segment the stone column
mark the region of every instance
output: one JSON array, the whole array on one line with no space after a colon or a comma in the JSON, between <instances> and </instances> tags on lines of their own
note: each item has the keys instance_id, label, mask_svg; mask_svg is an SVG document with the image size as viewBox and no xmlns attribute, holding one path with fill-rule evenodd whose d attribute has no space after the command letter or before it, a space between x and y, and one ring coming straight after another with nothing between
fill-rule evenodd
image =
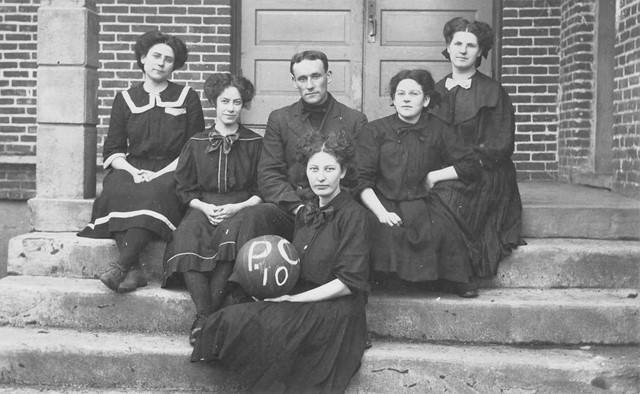
<instances>
[{"instance_id":1,"label":"stone column","mask_svg":"<svg viewBox=\"0 0 640 394\"><path fill-rule=\"evenodd\" d=\"M96 8L95 0L42 0L38 13L38 45L37 118L38 124L37 137L36 198L29 200L32 213L32 226L35 231L77 231L89 221L92 201L96 191L96 153L98 112L98 61L99 19Z\"/></svg>"}]
</instances>

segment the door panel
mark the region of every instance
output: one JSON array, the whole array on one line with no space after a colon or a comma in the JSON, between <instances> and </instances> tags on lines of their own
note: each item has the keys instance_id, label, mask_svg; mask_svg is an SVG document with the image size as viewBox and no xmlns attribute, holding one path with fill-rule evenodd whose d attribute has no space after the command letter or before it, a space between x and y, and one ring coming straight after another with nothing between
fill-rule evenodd
<instances>
[{"instance_id":1,"label":"door panel","mask_svg":"<svg viewBox=\"0 0 640 394\"><path fill-rule=\"evenodd\" d=\"M292 55L302 50L315 49L325 52L329 59L329 68L333 75L329 90L338 100L354 108L362 108L363 9L362 0L324 0L321 7L316 0L242 0L242 9L241 70L243 75L251 80L256 88L256 95L253 101L251 110L242 112L242 123L256 129L263 128L271 111L299 100L299 95L293 84L289 68L289 62Z\"/></svg>"},{"instance_id":2,"label":"door panel","mask_svg":"<svg viewBox=\"0 0 640 394\"><path fill-rule=\"evenodd\" d=\"M370 22L370 16L375 22L375 36L370 35L365 45L365 57L364 62L366 70L364 82L364 111L369 119L376 119L393 113L388 88L390 78L402 69L423 68L429 70L437 81L450 72L450 64L441 53L445 48L442 30L445 22L459 15L471 21L475 19L491 23L493 0L451 0L447 1L435 0L367 0L367 30L371 31L374 23ZM484 59L480 70L491 75L490 59Z\"/></svg>"},{"instance_id":3,"label":"door panel","mask_svg":"<svg viewBox=\"0 0 640 394\"><path fill-rule=\"evenodd\" d=\"M256 92L251 111L243 111L242 122L255 129L263 128L271 111L299 100L299 94L293 86L289 69L289 60L294 53L308 49L319 49L327 54L333 79L328 89L338 100L355 109L363 110L371 121L394 112L388 92L389 79L400 70L410 68L424 68L431 71L436 81L450 72L450 64L441 54L445 47L442 29L445 22L457 16L491 22L493 13L493 0L325 0L321 2L314 0L242 0L241 72L255 84ZM491 75L491 58L483 60L481 71ZM375 29L375 36L368 35ZM368 22L371 14L373 23Z\"/></svg>"}]
</instances>

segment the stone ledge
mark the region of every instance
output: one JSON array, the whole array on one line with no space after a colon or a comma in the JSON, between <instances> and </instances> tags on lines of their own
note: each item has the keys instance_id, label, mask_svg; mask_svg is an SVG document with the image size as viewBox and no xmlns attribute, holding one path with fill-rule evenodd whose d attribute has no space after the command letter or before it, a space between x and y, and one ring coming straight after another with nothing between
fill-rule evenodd
<instances>
[{"instance_id":1,"label":"stone ledge","mask_svg":"<svg viewBox=\"0 0 640 394\"><path fill-rule=\"evenodd\" d=\"M476 299L463 299L453 295L409 289L401 293L384 292L374 289L367 306L368 329L377 337L423 342L446 341L469 343L491 343L618 344L640 344L640 301L637 289L484 289ZM187 333L195 314L193 303L185 290L165 290L155 283L128 294L118 294L108 289L97 280L22 276L10 276L0 280L0 325L72 328L82 330L171 333Z\"/></svg>"},{"instance_id":2,"label":"stone ledge","mask_svg":"<svg viewBox=\"0 0 640 394\"><path fill-rule=\"evenodd\" d=\"M530 287L553 288L581 287L586 288L640 288L640 241L618 241L571 239L529 239L529 244L516 249L513 254L500 263L496 278L481 280L482 287ZM94 239L77 237L74 233L58 233L34 232L12 238L9 244L8 272L13 275L29 275L95 278L105 270L109 262L118 260L118 251L114 241L109 239ZM141 256L141 261L148 276L157 282L163 275L164 242L157 241L150 244Z\"/></svg>"},{"instance_id":3,"label":"stone ledge","mask_svg":"<svg viewBox=\"0 0 640 394\"><path fill-rule=\"evenodd\" d=\"M637 362L640 352L637 347L593 347L586 349L513 348L506 346L467 346L396 343L375 341L373 348L365 352L360 370L352 379L345 393L415 393L438 392L473 393L528 392L549 393L560 392L589 394L602 392L602 385L613 392L634 392L640 372ZM188 361L191 350L184 336L91 332L80 332L64 330L21 329L2 327L0 331L0 365L6 366L0 376L0 384L64 386L81 386L85 388L111 389L115 392L143 390L177 390L183 392L215 392L234 393L243 392L237 377L214 363L192 363ZM75 393L74 389L65 388L64 392Z\"/></svg>"}]
</instances>

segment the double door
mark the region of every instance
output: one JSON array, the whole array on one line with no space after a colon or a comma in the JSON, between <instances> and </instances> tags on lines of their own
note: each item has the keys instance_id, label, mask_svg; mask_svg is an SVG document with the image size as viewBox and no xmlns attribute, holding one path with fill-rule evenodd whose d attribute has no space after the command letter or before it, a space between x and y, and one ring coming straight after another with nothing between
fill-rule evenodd
<instances>
[{"instance_id":1,"label":"double door","mask_svg":"<svg viewBox=\"0 0 640 394\"><path fill-rule=\"evenodd\" d=\"M394 112L388 90L389 79L401 69L422 68L429 70L436 81L450 72L450 65L441 53L445 48L442 30L445 22L459 15L469 20L480 20L491 23L493 0L322 0L241 0L241 68L243 75L253 81L257 91L250 111L243 112L242 123L255 128L263 128L271 110L290 104L300 98L289 73L289 60L294 53L309 49L321 50L327 54L333 77L329 89L332 95L345 104L363 111L371 121ZM481 71L491 75L491 58L482 63Z\"/></svg>"}]
</instances>

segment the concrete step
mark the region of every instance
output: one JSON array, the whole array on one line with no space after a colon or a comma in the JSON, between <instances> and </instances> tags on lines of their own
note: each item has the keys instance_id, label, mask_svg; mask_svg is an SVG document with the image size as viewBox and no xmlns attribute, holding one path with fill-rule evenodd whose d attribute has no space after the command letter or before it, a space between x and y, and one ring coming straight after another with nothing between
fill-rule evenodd
<instances>
[{"instance_id":1,"label":"concrete step","mask_svg":"<svg viewBox=\"0 0 640 394\"><path fill-rule=\"evenodd\" d=\"M640 300L636 289L485 289L477 299L463 299L456 296L412 288L386 291L375 290L370 297L367 310L370 331L376 336L399 340L471 342L475 343L640 344ZM73 328L83 330L184 333L185 337L195 315L193 303L185 290L165 290L154 284L129 294L116 294L96 280L44 277L10 276L0 280L0 325Z\"/></svg>"},{"instance_id":2,"label":"concrete step","mask_svg":"<svg viewBox=\"0 0 640 394\"><path fill-rule=\"evenodd\" d=\"M467 393L595 393L607 389L613 393L637 393L640 371L637 361L640 356L640 348L634 347L533 348L498 346L465 346L384 342L376 341L371 349L365 352L360 370L352 380L346 393L407 393L444 392ZM210 363L189 363L191 349L182 336L121 333L83 332L65 330L1 327L0 332L0 384L18 387L45 385L49 387L81 386L78 390L93 388L115 392L119 390L175 390L187 392L242 392L243 386L235 376L221 367ZM76 391L60 391L71 394Z\"/></svg>"},{"instance_id":3,"label":"concrete step","mask_svg":"<svg viewBox=\"0 0 640 394\"><path fill-rule=\"evenodd\" d=\"M523 203L523 234L525 238L579 238L602 239L640 239L640 201L620 196L607 190L577 185L552 182L521 182L519 186Z\"/></svg>"},{"instance_id":4,"label":"concrete step","mask_svg":"<svg viewBox=\"0 0 640 394\"><path fill-rule=\"evenodd\" d=\"M595 240L575 239L552 239L528 239L528 245L520 247L500 264L497 277L479 283L484 287L530 287L553 288L578 287L617 288L640 288L640 241ZM109 262L117 260L118 252L113 240L100 240L76 237L74 233L29 233L12 238L9 248L9 264L8 271L10 275L25 275L96 278L105 270ZM152 242L142 256L142 263L149 277L157 282L162 276L162 262L165 245L161 242Z\"/></svg>"}]
</instances>

